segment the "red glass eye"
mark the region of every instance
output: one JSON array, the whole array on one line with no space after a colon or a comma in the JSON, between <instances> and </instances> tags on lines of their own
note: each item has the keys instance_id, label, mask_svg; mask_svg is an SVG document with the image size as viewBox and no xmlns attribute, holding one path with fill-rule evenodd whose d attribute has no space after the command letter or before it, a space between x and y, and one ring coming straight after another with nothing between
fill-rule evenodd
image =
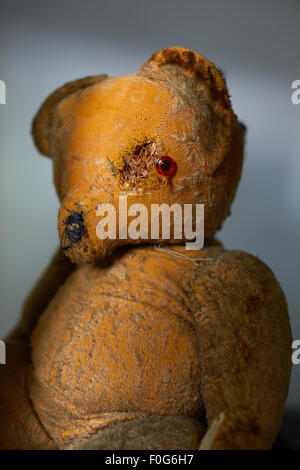
<instances>
[{"instance_id":1,"label":"red glass eye","mask_svg":"<svg viewBox=\"0 0 300 470\"><path fill-rule=\"evenodd\" d=\"M160 175L165 176L170 176L174 174L177 168L176 163L171 157L167 156L161 156L156 162L156 170Z\"/></svg>"}]
</instances>

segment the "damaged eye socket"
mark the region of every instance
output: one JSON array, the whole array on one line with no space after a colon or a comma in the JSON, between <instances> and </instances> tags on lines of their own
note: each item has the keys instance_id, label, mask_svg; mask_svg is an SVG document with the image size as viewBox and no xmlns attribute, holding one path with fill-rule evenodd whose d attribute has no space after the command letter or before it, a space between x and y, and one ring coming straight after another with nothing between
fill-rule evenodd
<instances>
[{"instance_id":1,"label":"damaged eye socket","mask_svg":"<svg viewBox=\"0 0 300 470\"><path fill-rule=\"evenodd\" d=\"M175 174L177 167L176 163L171 157L167 156L162 156L156 161L155 165L157 173L163 176L171 176Z\"/></svg>"}]
</instances>

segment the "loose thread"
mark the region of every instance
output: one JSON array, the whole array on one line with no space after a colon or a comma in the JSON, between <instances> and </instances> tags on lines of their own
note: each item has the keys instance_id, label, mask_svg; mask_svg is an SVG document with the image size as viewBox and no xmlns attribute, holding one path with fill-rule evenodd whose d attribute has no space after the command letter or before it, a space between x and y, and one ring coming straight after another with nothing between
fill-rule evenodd
<instances>
[{"instance_id":1,"label":"loose thread","mask_svg":"<svg viewBox=\"0 0 300 470\"><path fill-rule=\"evenodd\" d=\"M198 261L203 261L214 260L214 258L191 258L188 256L171 249L162 248L160 243L156 245L154 245L154 247L156 251L160 251L168 253L176 257L191 261L191 262L197 266L198 266Z\"/></svg>"}]
</instances>

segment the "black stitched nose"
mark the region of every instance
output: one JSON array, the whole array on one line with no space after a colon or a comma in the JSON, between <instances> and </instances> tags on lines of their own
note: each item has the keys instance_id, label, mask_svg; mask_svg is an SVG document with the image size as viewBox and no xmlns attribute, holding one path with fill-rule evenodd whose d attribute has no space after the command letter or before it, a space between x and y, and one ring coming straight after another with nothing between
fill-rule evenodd
<instances>
[{"instance_id":1,"label":"black stitched nose","mask_svg":"<svg viewBox=\"0 0 300 470\"><path fill-rule=\"evenodd\" d=\"M70 215L64 220L64 225L65 223L66 227L65 231L66 235L71 242L72 243L78 243L84 235L86 232L83 215L82 212L71 211Z\"/></svg>"}]
</instances>

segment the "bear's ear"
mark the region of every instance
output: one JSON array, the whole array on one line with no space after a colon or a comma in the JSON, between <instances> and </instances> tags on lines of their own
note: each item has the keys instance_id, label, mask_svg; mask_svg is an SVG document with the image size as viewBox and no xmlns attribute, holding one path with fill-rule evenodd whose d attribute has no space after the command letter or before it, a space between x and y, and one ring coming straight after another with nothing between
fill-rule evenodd
<instances>
[{"instance_id":1,"label":"bear's ear","mask_svg":"<svg viewBox=\"0 0 300 470\"><path fill-rule=\"evenodd\" d=\"M185 100L188 106L192 107L192 113L195 118L195 135L189 137L199 142L199 157L202 162L203 170L212 173L220 165L229 149L231 144L235 120L225 80L220 72L210 61L191 50L180 47L169 47L161 50L151 56L149 60L142 65L138 74L152 80L159 81L173 87L174 91Z\"/></svg>"},{"instance_id":2,"label":"bear's ear","mask_svg":"<svg viewBox=\"0 0 300 470\"><path fill-rule=\"evenodd\" d=\"M32 127L32 134L35 144L41 154L51 157L49 137L52 124L56 108L61 101L68 96L78 91L99 83L106 79L107 75L103 74L98 76L88 77L80 79L67 83L52 93L41 106L33 120Z\"/></svg>"}]
</instances>

